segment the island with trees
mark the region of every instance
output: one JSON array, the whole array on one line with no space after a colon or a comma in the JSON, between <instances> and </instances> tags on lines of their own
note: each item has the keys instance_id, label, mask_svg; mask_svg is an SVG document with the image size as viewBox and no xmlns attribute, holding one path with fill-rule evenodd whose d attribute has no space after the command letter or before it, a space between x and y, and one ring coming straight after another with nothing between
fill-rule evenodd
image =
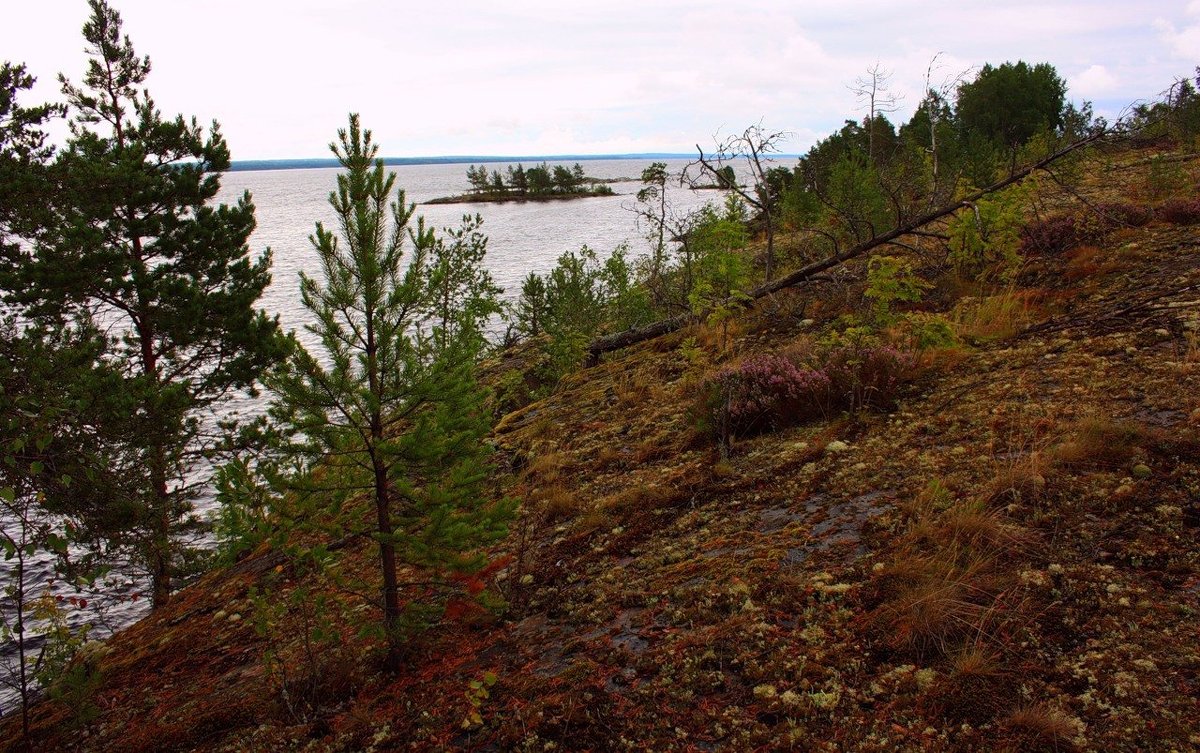
<instances>
[{"instance_id":1,"label":"island with trees","mask_svg":"<svg viewBox=\"0 0 1200 753\"><path fill-rule=\"evenodd\" d=\"M545 161L526 170L520 162L515 166L509 165L504 174L498 169L489 170L485 165L470 165L466 173L470 188L468 193L430 200L425 204L443 204L484 202L493 203L516 201L549 201L615 195L609 184L613 180L587 177L578 161L571 168L561 164L549 165Z\"/></svg>"}]
</instances>

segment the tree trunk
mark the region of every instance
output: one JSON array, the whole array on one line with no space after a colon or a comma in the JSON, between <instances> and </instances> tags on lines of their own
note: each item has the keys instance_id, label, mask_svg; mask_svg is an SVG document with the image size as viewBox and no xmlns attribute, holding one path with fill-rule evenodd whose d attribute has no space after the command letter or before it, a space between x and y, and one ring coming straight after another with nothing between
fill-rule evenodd
<instances>
[{"instance_id":1,"label":"tree trunk","mask_svg":"<svg viewBox=\"0 0 1200 753\"><path fill-rule=\"evenodd\" d=\"M381 462L373 461L374 471L374 486L377 514L377 523L380 534L380 556L383 579L383 602L384 624L388 645L388 652L384 663L387 670L391 672L398 672L402 663L401 648L400 621L401 615L395 549L390 537L393 531L390 519L390 498L386 470Z\"/></svg>"}]
</instances>

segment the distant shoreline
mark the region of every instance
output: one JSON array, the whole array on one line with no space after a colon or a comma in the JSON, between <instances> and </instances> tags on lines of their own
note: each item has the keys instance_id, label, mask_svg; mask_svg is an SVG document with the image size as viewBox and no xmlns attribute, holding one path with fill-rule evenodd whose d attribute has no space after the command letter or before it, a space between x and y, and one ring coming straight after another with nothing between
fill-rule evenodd
<instances>
[{"instance_id":1,"label":"distant shoreline","mask_svg":"<svg viewBox=\"0 0 1200 753\"><path fill-rule=\"evenodd\" d=\"M424 205L434 205L468 203L513 203L566 201L578 199L617 196L622 195L615 193L597 193L586 191L582 192L530 194L521 195L517 194L498 194L494 193L474 194L464 194L437 198L420 203Z\"/></svg>"},{"instance_id":2,"label":"distant shoreline","mask_svg":"<svg viewBox=\"0 0 1200 753\"><path fill-rule=\"evenodd\" d=\"M383 157L385 165L393 166L453 164L567 162L607 160L664 160L691 159L695 155L674 153L640 153L636 154L522 156L451 156L429 157ZM332 158L304 159L250 160L236 160L231 163L229 172L244 171L333 168L339 167L338 161Z\"/></svg>"}]
</instances>

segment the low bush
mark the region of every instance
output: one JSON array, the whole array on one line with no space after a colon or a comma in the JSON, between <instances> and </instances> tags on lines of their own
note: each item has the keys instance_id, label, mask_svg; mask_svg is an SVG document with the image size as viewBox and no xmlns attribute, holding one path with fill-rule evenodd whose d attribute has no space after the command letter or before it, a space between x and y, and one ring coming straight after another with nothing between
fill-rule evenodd
<instances>
[{"instance_id":1,"label":"low bush","mask_svg":"<svg viewBox=\"0 0 1200 753\"><path fill-rule=\"evenodd\" d=\"M725 443L731 434L742 434L777 429L827 415L834 410L888 409L893 405L902 387L915 376L917 361L913 355L890 346L865 343L830 347L814 351L804 349L775 354L759 354L719 370L703 382L704 405L702 418Z\"/></svg>"},{"instance_id":2,"label":"low bush","mask_svg":"<svg viewBox=\"0 0 1200 753\"><path fill-rule=\"evenodd\" d=\"M1145 227L1153 218L1153 213L1150 208L1143 205L1115 202L1103 202L1095 205L1095 210L1110 227Z\"/></svg>"},{"instance_id":3,"label":"low bush","mask_svg":"<svg viewBox=\"0 0 1200 753\"><path fill-rule=\"evenodd\" d=\"M1142 205L1117 202L1104 202L1079 212L1059 214L1026 224L1022 230L1020 251L1024 255L1038 254L1053 255L1068 251L1079 245L1098 242L1110 231L1123 227L1143 227L1151 221L1153 214L1150 209ZM1196 221L1200 221L1200 202L1169 202L1169 204L1196 204Z\"/></svg>"},{"instance_id":4,"label":"low bush","mask_svg":"<svg viewBox=\"0 0 1200 753\"><path fill-rule=\"evenodd\" d=\"M1159 206L1157 210L1158 217L1167 223L1182 225L1191 225L1200 224L1200 200L1186 200L1181 199L1168 201Z\"/></svg>"},{"instance_id":5,"label":"low bush","mask_svg":"<svg viewBox=\"0 0 1200 753\"><path fill-rule=\"evenodd\" d=\"M831 380L827 373L799 365L795 360L783 355L762 354L751 356L738 364L722 368L706 382L710 406L718 423L725 425L729 431L739 433L773 429L826 414L831 404Z\"/></svg>"},{"instance_id":6,"label":"low bush","mask_svg":"<svg viewBox=\"0 0 1200 753\"><path fill-rule=\"evenodd\" d=\"M1061 214L1027 224L1021 232L1021 251L1022 255L1044 254L1055 255L1069 250L1082 241L1080 228L1075 215Z\"/></svg>"},{"instance_id":7,"label":"low bush","mask_svg":"<svg viewBox=\"0 0 1200 753\"><path fill-rule=\"evenodd\" d=\"M834 405L853 411L864 409L886 410L893 406L901 388L915 376L917 361L911 353L903 352L891 346L848 346L830 351L825 358L823 369L831 384Z\"/></svg>"}]
</instances>

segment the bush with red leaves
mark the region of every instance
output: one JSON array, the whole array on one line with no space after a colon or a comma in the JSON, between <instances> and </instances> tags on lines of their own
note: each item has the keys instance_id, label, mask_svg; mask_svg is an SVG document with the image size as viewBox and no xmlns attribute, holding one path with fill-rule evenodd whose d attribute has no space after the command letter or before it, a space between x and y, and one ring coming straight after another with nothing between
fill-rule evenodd
<instances>
[{"instance_id":1,"label":"bush with red leaves","mask_svg":"<svg viewBox=\"0 0 1200 753\"><path fill-rule=\"evenodd\" d=\"M1158 217L1166 222L1181 225L1191 225L1200 224L1200 200L1177 199L1166 202L1158 207L1157 212Z\"/></svg>"},{"instance_id":2,"label":"bush with red leaves","mask_svg":"<svg viewBox=\"0 0 1200 753\"><path fill-rule=\"evenodd\" d=\"M705 380L702 392L705 396L706 417L719 435L753 433L780 428L824 416L836 410L887 409L893 405L901 388L916 375L916 357L890 346L863 345L835 348L822 354L757 354L735 365L724 367Z\"/></svg>"}]
</instances>

